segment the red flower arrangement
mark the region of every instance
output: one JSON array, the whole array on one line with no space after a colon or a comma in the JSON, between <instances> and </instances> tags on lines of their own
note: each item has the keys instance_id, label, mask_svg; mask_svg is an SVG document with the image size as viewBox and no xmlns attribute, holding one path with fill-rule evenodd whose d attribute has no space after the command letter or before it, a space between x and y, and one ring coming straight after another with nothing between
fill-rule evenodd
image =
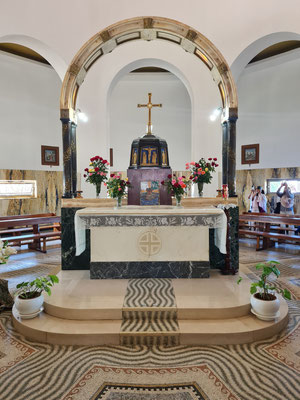
<instances>
[{"instance_id":1,"label":"red flower arrangement","mask_svg":"<svg viewBox=\"0 0 300 400\"><path fill-rule=\"evenodd\" d=\"M201 158L198 163L194 162L186 163L186 170L190 170L191 174L190 176L190 180L194 183L200 183L198 182L207 183L211 183L212 175L212 173L216 171L215 168L219 166L219 164L217 164L217 158L208 158L208 162L203 158Z\"/></svg>"},{"instance_id":2,"label":"red flower arrangement","mask_svg":"<svg viewBox=\"0 0 300 400\"><path fill-rule=\"evenodd\" d=\"M108 161L99 156L95 156L90 159L90 162L89 167L84 169L85 172L83 176L86 178L86 182L92 183L92 184L96 185L96 191L97 197L99 196L101 188L101 183L106 180L107 180L107 176L109 163Z\"/></svg>"}]
</instances>

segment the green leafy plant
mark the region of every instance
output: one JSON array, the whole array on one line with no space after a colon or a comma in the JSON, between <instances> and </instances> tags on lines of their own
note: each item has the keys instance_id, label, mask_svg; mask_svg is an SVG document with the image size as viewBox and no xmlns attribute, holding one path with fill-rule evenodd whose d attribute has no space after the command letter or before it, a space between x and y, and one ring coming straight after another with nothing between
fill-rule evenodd
<instances>
[{"instance_id":1,"label":"green leafy plant","mask_svg":"<svg viewBox=\"0 0 300 400\"><path fill-rule=\"evenodd\" d=\"M18 295L20 299L32 299L37 297L40 296L43 291L44 291L49 295L51 295L51 289L50 289L54 284L59 282L59 278L55 275L50 275L46 277L39 277L34 280L30 282L23 282L17 285L17 289L21 289L18 291Z\"/></svg>"},{"instance_id":2,"label":"green leafy plant","mask_svg":"<svg viewBox=\"0 0 300 400\"><path fill-rule=\"evenodd\" d=\"M281 289L275 286L271 283L266 280L273 273L278 279L280 272L276 265L281 263L272 260L265 263L259 263L254 267L258 270L262 270L260 278L258 282L253 282L250 287L250 294L256 294L256 297L262 300L274 300L274 294L270 292L275 292L281 294L285 298L289 300L291 299L291 293L286 289ZM240 276L237 282L238 284L243 280Z\"/></svg>"}]
</instances>

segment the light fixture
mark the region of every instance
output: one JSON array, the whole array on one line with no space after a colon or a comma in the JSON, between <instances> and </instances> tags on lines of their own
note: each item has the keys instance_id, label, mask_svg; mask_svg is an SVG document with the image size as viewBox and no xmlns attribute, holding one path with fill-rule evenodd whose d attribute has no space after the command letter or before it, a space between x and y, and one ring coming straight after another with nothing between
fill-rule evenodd
<instances>
[{"instance_id":1,"label":"light fixture","mask_svg":"<svg viewBox=\"0 0 300 400\"><path fill-rule=\"evenodd\" d=\"M210 118L211 121L215 121L218 118L222 111L222 107L219 107L213 111L209 118Z\"/></svg>"},{"instance_id":2,"label":"light fixture","mask_svg":"<svg viewBox=\"0 0 300 400\"><path fill-rule=\"evenodd\" d=\"M86 114L79 109L77 109L76 112L79 119L83 122L87 122L88 120L88 118Z\"/></svg>"}]
</instances>

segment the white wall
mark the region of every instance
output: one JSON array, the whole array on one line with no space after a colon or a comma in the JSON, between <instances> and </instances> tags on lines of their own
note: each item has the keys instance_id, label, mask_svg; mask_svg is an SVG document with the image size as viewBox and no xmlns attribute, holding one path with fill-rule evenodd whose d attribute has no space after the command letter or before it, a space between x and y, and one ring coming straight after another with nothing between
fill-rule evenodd
<instances>
[{"instance_id":1,"label":"white wall","mask_svg":"<svg viewBox=\"0 0 300 400\"><path fill-rule=\"evenodd\" d=\"M249 165L241 165L241 145L260 143L260 164L253 164L250 168L298 167L300 163L299 151L300 147L300 136L299 132L300 120L300 81L299 77L300 65L300 50L295 50L284 54L251 64L245 69L238 82L239 110L239 118L237 124L237 169L248 169Z\"/></svg>"},{"instance_id":2,"label":"white wall","mask_svg":"<svg viewBox=\"0 0 300 400\"><path fill-rule=\"evenodd\" d=\"M189 0L185 2L178 0L113 0L28 0L24 1L16 0L2 1L0 17L0 42L1 37L17 33L38 39L59 55L68 65L81 46L95 34L118 21L138 16L151 16L155 15L180 21L199 31L215 44L230 65L245 48L253 42L266 35L276 32L293 32L300 33L299 16L299 0L276 1L272 0L253 0L249 1L233 0L222 1L200 0Z\"/></svg>"},{"instance_id":3,"label":"white wall","mask_svg":"<svg viewBox=\"0 0 300 400\"><path fill-rule=\"evenodd\" d=\"M109 104L110 116L110 145L113 149L114 155L114 164L112 169L122 171L126 171L129 165L129 161L132 141L138 137L143 136L147 131L146 127L148 119L148 108L137 108L138 103L144 104L148 103L148 93L152 92L152 103L163 103L162 108L152 108L152 117L153 133L158 136L166 140L168 144L170 164L173 170L184 170L186 162L191 161L191 102L187 90L182 82L177 77L170 73L131 73L121 78L111 93Z\"/></svg>"},{"instance_id":4,"label":"white wall","mask_svg":"<svg viewBox=\"0 0 300 400\"><path fill-rule=\"evenodd\" d=\"M165 68L180 78L184 83L190 95L192 111L191 126L191 160L197 160L201 157L217 157L221 160L222 138L220 121L210 122L209 116L213 109L219 107L221 102L218 89L205 65L195 57L178 46L165 41L140 42L129 42L117 48L111 53L103 57L93 65L80 89L78 96L78 107L88 115L89 121L85 124L80 122L77 129L78 171L82 173L91 156L99 155L108 159L111 145L110 131L109 104L111 93L119 80L130 71L136 68L148 65ZM134 138L140 135L146 120L145 111L136 109L136 102L147 102L147 90L138 101L129 91L128 98L124 103L125 108L127 102L132 101L132 107L137 113L137 121L136 130L132 134ZM219 181L216 173L212 185L206 185L204 195L209 196L215 196ZM86 183L82 179L82 188L84 197L95 197L95 190L91 185ZM123 149L127 169L129 160L130 144ZM154 122L157 114L163 115L164 109L158 111L154 110L153 114ZM153 101L162 103L166 100L154 96ZM156 132L168 140L169 149L172 153L170 140L162 133ZM186 158L182 157L180 170L184 166ZM174 170L175 160L171 159L171 165ZM117 162L116 155L113 162ZM118 134L122 136L122 130ZM121 118L118 123L122 124Z\"/></svg>"},{"instance_id":5,"label":"white wall","mask_svg":"<svg viewBox=\"0 0 300 400\"><path fill-rule=\"evenodd\" d=\"M62 141L61 124L59 118L59 97L61 86L61 82L54 69L49 66L5 53L0 51L0 169L51 170L62 170ZM41 145L60 146L60 167L41 166Z\"/></svg>"}]
</instances>

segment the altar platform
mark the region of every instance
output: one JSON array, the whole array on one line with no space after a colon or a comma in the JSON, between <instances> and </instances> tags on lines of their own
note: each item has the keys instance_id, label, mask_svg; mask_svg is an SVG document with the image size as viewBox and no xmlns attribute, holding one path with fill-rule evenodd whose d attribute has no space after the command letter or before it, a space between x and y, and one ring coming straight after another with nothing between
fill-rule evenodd
<instances>
[{"instance_id":1,"label":"altar platform","mask_svg":"<svg viewBox=\"0 0 300 400\"><path fill-rule=\"evenodd\" d=\"M76 345L146 345L150 346L155 344L168 346L181 345L220 345L248 343L268 338L276 334L286 326L288 321L288 309L286 301L281 298L280 315L276 320L268 322L257 319L250 311L249 280L246 275L241 274L244 278L241 284L237 285L235 276L222 276L219 271L212 271L210 280L192 279L156 279L90 280L88 271L61 271L58 275L61 283L53 287L52 297L45 296L44 311L37 317L30 320L22 319L13 308L13 323L16 329L30 340L53 344Z\"/></svg>"}]
</instances>

